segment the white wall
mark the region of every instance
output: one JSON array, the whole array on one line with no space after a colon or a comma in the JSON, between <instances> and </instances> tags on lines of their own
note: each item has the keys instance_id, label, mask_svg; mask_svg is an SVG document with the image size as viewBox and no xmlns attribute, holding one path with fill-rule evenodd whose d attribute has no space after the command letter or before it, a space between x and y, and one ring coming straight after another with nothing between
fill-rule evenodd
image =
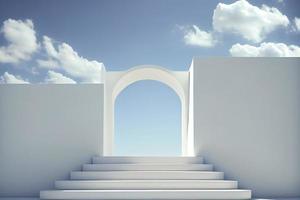
<instances>
[{"instance_id":1,"label":"white wall","mask_svg":"<svg viewBox=\"0 0 300 200\"><path fill-rule=\"evenodd\" d=\"M300 78L300 58L213 58L209 59L194 59L194 73L195 145L197 154L205 157L206 161L214 164L217 170L224 171L227 179L235 179L239 181L240 187L252 189L254 197L293 197L300 196Z\"/></svg>"},{"instance_id":2,"label":"white wall","mask_svg":"<svg viewBox=\"0 0 300 200\"><path fill-rule=\"evenodd\" d=\"M0 87L0 197L15 196L38 196L40 190L49 189L53 189L54 180L68 178L70 170L79 170L83 163L90 162L91 156L101 154L102 148L103 116L103 85L99 84L65 85L6 85L2 84Z\"/></svg>"}]
</instances>

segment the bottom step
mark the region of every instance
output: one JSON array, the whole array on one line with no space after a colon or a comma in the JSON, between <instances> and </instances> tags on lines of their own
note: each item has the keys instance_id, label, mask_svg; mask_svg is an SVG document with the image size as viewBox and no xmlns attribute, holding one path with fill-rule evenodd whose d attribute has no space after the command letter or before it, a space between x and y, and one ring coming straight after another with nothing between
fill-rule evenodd
<instances>
[{"instance_id":1,"label":"bottom step","mask_svg":"<svg viewBox=\"0 0 300 200\"><path fill-rule=\"evenodd\" d=\"M141 199L187 199L247 199L251 199L251 190L52 190L50 191L40 191L40 199L93 199L136 199L134 200Z\"/></svg>"}]
</instances>

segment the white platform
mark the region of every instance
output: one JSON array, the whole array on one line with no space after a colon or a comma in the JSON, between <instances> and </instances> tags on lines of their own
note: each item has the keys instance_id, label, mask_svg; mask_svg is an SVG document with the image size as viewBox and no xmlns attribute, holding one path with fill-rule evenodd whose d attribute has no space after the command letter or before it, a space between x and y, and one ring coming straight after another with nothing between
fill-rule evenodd
<instances>
[{"instance_id":1,"label":"white platform","mask_svg":"<svg viewBox=\"0 0 300 200\"><path fill-rule=\"evenodd\" d=\"M38 197L0 197L0 200L40 200L40 198ZM300 200L300 198L270 198L272 199L268 198L269 199L263 198L254 198L251 200Z\"/></svg>"},{"instance_id":2,"label":"white platform","mask_svg":"<svg viewBox=\"0 0 300 200\"><path fill-rule=\"evenodd\" d=\"M113 164L113 163L120 164L143 164L147 163L158 164L199 164L203 163L203 158L201 157L154 157L150 157L130 156L111 156L101 157L97 156L92 158L93 164L106 164L104 163Z\"/></svg>"}]
</instances>

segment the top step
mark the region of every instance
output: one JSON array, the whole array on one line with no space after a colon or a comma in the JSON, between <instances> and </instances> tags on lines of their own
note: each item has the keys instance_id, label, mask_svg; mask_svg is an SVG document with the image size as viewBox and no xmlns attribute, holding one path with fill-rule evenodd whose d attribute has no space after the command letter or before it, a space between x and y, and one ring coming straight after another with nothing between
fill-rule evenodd
<instances>
[{"instance_id":1,"label":"top step","mask_svg":"<svg viewBox=\"0 0 300 200\"><path fill-rule=\"evenodd\" d=\"M176 164L199 164L203 163L203 158L201 157L183 157L185 156L179 157L150 157L130 156L106 156L100 157L102 156L97 156L92 158L92 163L97 164L133 164L144 163L142 164L149 163L157 163Z\"/></svg>"}]
</instances>

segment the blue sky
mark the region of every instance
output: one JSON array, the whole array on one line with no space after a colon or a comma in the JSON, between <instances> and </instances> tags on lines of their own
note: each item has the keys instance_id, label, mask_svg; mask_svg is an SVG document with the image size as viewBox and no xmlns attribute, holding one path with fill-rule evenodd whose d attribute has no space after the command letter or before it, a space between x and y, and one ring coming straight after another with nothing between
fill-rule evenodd
<instances>
[{"instance_id":1,"label":"blue sky","mask_svg":"<svg viewBox=\"0 0 300 200\"><path fill-rule=\"evenodd\" d=\"M146 80L148 81L139 81L131 85L121 92L121 94L117 97L115 105L115 142L114 151L115 155L181 155L181 103L179 98L173 90L164 84L156 81Z\"/></svg>"},{"instance_id":2,"label":"blue sky","mask_svg":"<svg viewBox=\"0 0 300 200\"><path fill-rule=\"evenodd\" d=\"M159 65L174 70L188 70L193 57L218 56L248 56L252 57L261 56L281 56L288 57L293 56L300 57L300 0L241 0L237 1L227 0L118 0L46 0L0 0L0 83L44 83L48 84L61 83L102 83L101 76L105 65L106 70L125 70L136 65L147 64ZM139 136L140 143L134 145L143 146L145 155L150 150L155 155L155 149L164 150L165 154L177 154L180 142L180 105L176 96L170 88L154 81L146 81L128 86L117 99L116 122L116 143L125 144L116 150L121 154L128 150L128 154L136 152L136 146L132 146L132 138ZM145 140L154 145L157 134L165 135L164 144L157 143L154 148L141 142ZM174 135L174 140L166 142L170 134ZM152 122L145 117L153 115ZM152 133L151 137L146 133L149 129ZM132 102L135 97L141 101ZM141 131L145 135L137 135Z\"/></svg>"},{"instance_id":3,"label":"blue sky","mask_svg":"<svg viewBox=\"0 0 300 200\"><path fill-rule=\"evenodd\" d=\"M35 83L44 82L49 67L41 68L36 60L41 58L43 51L43 36L49 37L58 45L64 42L71 46L81 57L103 63L108 70L123 70L139 64L156 64L176 70L187 70L194 56L231 56L229 49L236 43L258 46L263 42L282 43L299 47L300 43L299 31L293 31L295 17L300 17L299 0L263 0L249 1L251 5L261 8L263 4L276 8L289 19L289 25L280 24L270 31L262 41L256 43L230 31L224 29L220 32L215 30L213 26L213 17L215 9L220 2L229 5L235 2L231 1L167 0L156 1L144 0L114 0L90 1L66 0L62 1L56 0L49 1L43 0L29 0L25 1L17 0L0 0L0 21L3 30L3 24L7 19L20 20L30 19L34 26L37 43L41 46L30 55L30 59L22 59L16 64L8 62L2 62L0 56L0 74L7 72L13 75L18 75L30 82ZM206 47L186 44L184 37L186 31L190 30L192 25L198 26L202 31L214 33L217 41L214 47ZM58 68L52 71L58 72L78 82L82 81L81 77L77 77L70 73ZM2 31L0 35L0 46L7 46L8 42ZM278 18L270 18L271 21L278 21ZM251 24L245 18L245 23Z\"/></svg>"}]
</instances>

